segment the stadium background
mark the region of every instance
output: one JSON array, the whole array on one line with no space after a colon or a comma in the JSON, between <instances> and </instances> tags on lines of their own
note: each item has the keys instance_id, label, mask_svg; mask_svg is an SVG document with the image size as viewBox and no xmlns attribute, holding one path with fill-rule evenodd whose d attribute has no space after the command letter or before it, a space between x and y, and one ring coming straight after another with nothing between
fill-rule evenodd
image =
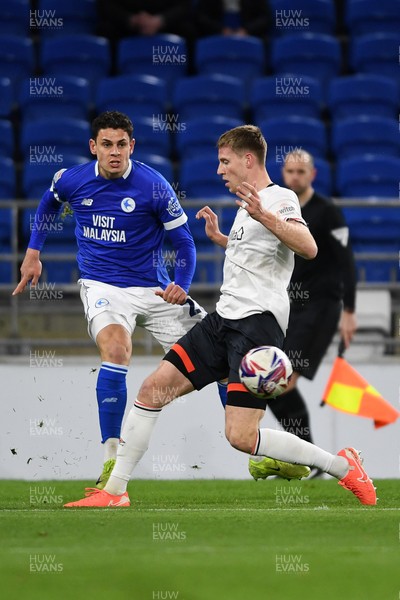
<instances>
[{"instance_id":1,"label":"stadium background","mask_svg":"<svg viewBox=\"0 0 400 600\"><path fill-rule=\"evenodd\" d=\"M400 223L399 194L400 141L398 128L399 84L400 2L270 0L271 24L264 38L209 37L187 40L169 34L154 38L132 37L119 40L114 46L96 34L95 1L17 0L4 6L0 30L0 294L0 363L6 386L17 368L20 385L17 394L6 387L3 393L13 401L2 407L3 453L0 477L66 477L64 468L57 473L47 460L52 444L70 448L75 435L82 444L87 432L96 440L94 382L78 397L66 382L75 378L74 363L83 380L98 364L95 348L88 338L77 291L73 215L53 224L43 255L44 269L40 287L16 299L9 296L19 276L19 265L28 241L34 209L56 170L91 158L88 152L89 124L95 113L112 107L126 111L133 119L137 141L134 157L155 166L171 181L189 217L198 250L198 264L191 293L209 310L214 306L220 283L223 254L205 238L204 228L194 220L195 211L206 202L218 212L223 230L229 228L234 210L216 174L215 140L221 132L236 124L251 122L261 126L269 144L267 167L273 179L279 183L283 154L301 146L315 154L318 172L315 188L344 206L357 259L359 332L347 357L394 406L399 405L399 259ZM336 338L314 385L300 384L307 394L316 441L335 451L344 431L358 436L368 459L391 449L393 455L384 476L399 477L399 447L394 436L398 424L374 432L369 421L335 413L329 408L319 409L319 402L337 345ZM228 476L247 477L243 459L225 447L220 433L222 413L211 387L207 392L215 401L194 419L213 437L218 423L218 451L232 466ZM161 351L145 333L136 330L129 398ZM88 465L75 463L70 477L87 477L99 455L95 442L87 447ZM209 446L212 468L175 474L179 477L221 476ZM30 423L44 421L63 434L32 434ZM202 457L199 437L196 452L178 460L196 465ZM74 431L77 401L83 418L78 432ZM21 454L13 454L14 465L9 462L10 450L18 446ZM156 454L168 452L168 438ZM174 263L166 246L165 261ZM178 428L185 422L177 410ZM140 474L149 476L149 464ZM191 402L182 403L187 411Z\"/></svg>"}]
</instances>

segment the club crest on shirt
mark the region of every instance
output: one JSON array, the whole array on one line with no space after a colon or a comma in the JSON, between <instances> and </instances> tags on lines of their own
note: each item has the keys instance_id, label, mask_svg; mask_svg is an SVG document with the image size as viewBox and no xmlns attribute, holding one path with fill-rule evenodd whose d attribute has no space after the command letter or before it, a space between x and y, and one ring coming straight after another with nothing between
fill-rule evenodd
<instances>
[{"instance_id":1,"label":"club crest on shirt","mask_svg":"<svg viewBox=\"0 0 400 600\"><path fill-rule=\"evenodd\" d=\"M95 306L96 308L100 308L109 304L109 301L105 298L101 298L96 301Z\"/></svg>"},{"instance_id":2,"label":"club crest on shirt","mask_svg":"<svg viewBox=\"0 0 400 600\"><path fill-rule=\"evenodd\" d=\"M181 207L177 198L171 197L168 203L167 208L167 212L173 217L177 217L181 215L183 211Z\"/></svg>"},{"instance_id":3,"label":"club crest on shirt","mask_svg":"<svg viewBox=\"0 0 400 600\"><path fill-rule=\"evenodd\" d=\"M136 206L136 204L133 198L127 197L121 201L121 206L122 210L126 213L130 213L134 211Z\"/></svg>"}]
</instances>

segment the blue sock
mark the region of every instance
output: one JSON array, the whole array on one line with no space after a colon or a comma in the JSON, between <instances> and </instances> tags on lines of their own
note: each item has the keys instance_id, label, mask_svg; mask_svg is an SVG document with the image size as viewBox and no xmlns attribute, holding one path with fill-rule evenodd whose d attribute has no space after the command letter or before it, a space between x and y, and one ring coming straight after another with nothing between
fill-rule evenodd
<instances>
[{"instance_id":1,"label":"blue sock","mask_svg":"<svg viewBox=\"0 0 400 600\"><path fill-rule=\"evenodd\" d=\"M217 382L219 395L223 408L225 409L227 401L227 382L223 383L221 382Z\"/></svg>"},{"instance_id":2,"label":"blue sock","mask_svg":"<svg viewBox=\"0 0 400 600\"><path fill-rule=\"evenodd\" d=\"M127 400L127 393L126 378L128 367L108 362L103 362L100 369L98 376L96 389L99 414L100 427L103 443L109 438L120 438L121 426Z\"/></svg>"}]
</instances>

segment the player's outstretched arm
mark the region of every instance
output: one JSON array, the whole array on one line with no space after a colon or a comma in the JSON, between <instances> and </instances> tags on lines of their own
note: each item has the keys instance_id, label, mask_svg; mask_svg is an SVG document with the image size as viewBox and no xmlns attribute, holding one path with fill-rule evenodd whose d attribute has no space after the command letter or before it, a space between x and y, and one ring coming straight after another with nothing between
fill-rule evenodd
<instances>
[{"instance_id":1,"label":"player's outstretched arm","mask_svg":"<svg viewBox=\"0 0 400 600\"><path fill-rule=\"evenodd\" d=\"M211 208L206 206L200 209L196 215L196 219L205 218L205 231L210 240L221 247L226 248L228 240L228 236L222 234L219 228L218 222L218 218L217 214L213 212Z\"/></svg>"},{"instance_id":2,"label":"player's outstretched arm","mask_svg":"<svg viewBox=\"0 0 400 600\"><path fill-rule=\"evenodd\" d=\"M12 294L13 296L23 292L28 283L31 282L31 286L36 286L40 277L42 270L42 264L39 258L40 254L38 250L28 248L24 259L20 269L21 273L21 279L19 283L15 289Z\"/></svg>"}]
</instances>

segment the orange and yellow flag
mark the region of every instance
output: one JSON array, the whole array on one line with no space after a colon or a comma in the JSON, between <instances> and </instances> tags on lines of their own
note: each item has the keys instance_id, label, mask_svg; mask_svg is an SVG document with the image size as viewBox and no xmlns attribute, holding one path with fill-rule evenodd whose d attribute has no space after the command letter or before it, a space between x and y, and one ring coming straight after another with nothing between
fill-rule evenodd
<instances>
[{"instance_id":1,"label":"orange and yellow flag","mask_svg":"<svg viewBox=\"0 0 400 600\"><path fill-rule=\"evenodd\" d=\"M395 422L400 415L400 412L381 396L377 390L372 386L350 365L341 357L337 357L335 361L326 387L323 396L323 403L326 403L338 410L355 415L374 419L375 429L389 424Z\"/></svg>"}]
</instances>

